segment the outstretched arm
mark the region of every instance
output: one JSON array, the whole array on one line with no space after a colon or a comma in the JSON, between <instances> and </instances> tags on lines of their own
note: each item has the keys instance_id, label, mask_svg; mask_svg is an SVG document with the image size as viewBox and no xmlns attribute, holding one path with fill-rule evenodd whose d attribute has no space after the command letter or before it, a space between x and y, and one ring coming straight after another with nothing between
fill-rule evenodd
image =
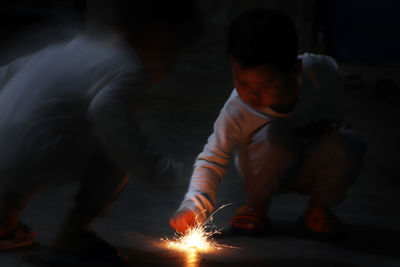
<instances>
[{"instance_id":1,"label":"outstretched arm","mask_svg":"<svg viewBox=\"0 0 400 267\"><path fill-rule=\"evenodd\" d=\"M225 105L218 117L214 125L214 133L208 139L208 141L203 150L199 155L196 160L188 191L187 192L179 208L170 220L171 227L182 232L190 226L194 224L196 219L203 222L209 214L214 210L216 202L216 197L219 184L223 176L226 172L229 161L233 150L239 143L241 133L241 129L238 123L235 119L235 112L232 112L229 106Z\"/></svg>"}]
</instances>

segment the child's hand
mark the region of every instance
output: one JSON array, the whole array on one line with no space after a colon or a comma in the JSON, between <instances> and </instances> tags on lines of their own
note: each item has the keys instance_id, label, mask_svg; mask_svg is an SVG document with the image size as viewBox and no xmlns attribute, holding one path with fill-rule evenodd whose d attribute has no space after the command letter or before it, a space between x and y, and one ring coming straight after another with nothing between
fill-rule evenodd
<instances>
[{"instance_id":1,"label":"child's hand","mask_svg":"<svg viewBox=\"0 0 400 267\"><path fill-rule=\"evenodd\" d=\"M170 227L177 231L183 233L188 229L196 224L196 213L193 211L189 209L182 209L175 212L175 213L170 220Z\"/></svg>"}]
</instances>

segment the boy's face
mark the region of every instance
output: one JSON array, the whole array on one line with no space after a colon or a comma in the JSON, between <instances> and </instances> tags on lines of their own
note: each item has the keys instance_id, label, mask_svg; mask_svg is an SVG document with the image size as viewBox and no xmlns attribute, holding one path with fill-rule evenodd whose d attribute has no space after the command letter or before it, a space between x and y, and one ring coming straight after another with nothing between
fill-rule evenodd
<instances>
[{"instance_id":1,"label":"boy's face","mask_svg":"<svg viewBox=\"0 0 400 267\"><path fill-rule=\"evenodd\" d=\"M241 64L233 58L230 59L234 83L238 94L243 101L252 107L257 109L264 108L269 106L282 104L286 102L286 97L293 87L292 79L291 75L284 75L265 65L255 66L254 67L242 68Z\"/></svg>"}]
</instances>

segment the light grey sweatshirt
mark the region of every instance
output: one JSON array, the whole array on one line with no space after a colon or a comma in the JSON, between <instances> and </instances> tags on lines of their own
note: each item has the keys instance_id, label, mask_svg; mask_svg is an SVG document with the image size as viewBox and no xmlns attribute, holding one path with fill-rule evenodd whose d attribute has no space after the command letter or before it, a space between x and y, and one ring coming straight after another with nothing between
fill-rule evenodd
<instances>
[{"instance_id":1,"label":"light grey sweatshirt","mask_svg":"<svg viewBox=\"0 0 400 267\"><path fill-rule=\"evenodd\" d=\"M316 122L327 119L342 121L342 113L340 97L341 81L336 62L331 57L306 53L298 56L302 61L303 72L300 78L300 94L297 104L290 114L281 115L268 108L257 110L243 102L234 88L233 91L220 112L214 124L214 131L210 136L203 150L198 156L195 162L189 188L179 209L191 209L197 212L205 210L208 215L214 210L219 183L226 172L228 163L235 148L245 145L254 132L261 127L276 119L286 120L289 127L298 128Z\"/></svg>"},{"instance_id":2,"label":"light grey sweatshirt","mask_svg":"<svg viewBox=\"0 0 400 267\"><path fill-rule=\"evenodd\" d=\"M134 119L134 102L138 92L142 91L147 86L148 81L138 57L125 43L120 40L112 38L104 42L81 35L65 43L51 45L31 55L26 56L0 68L0 171L20 166L21 161L25 163L31 160L39 160L49 155L57 148L58 144L73 134L82 132L80 121L88 122L93 129L94 135L118 166L124 170L129 170L140 155L141 137ZM77 147L76 156L80 153Z\"/></svg>"}]
</instances>

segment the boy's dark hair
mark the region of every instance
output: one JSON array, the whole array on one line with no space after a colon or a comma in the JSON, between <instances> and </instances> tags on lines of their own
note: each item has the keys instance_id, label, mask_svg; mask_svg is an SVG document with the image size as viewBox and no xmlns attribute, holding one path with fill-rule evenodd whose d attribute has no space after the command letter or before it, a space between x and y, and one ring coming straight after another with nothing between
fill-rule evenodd
<instances>
[{"instance_id":1,"label":"boy's dark hair","mask_svg":"<svg viewBox=\"0 0 400 267\"><path fill-rule=\"evenodd\" d=\"M162 27L170 32L183 44L189 43L195 39L200 34L200 17L198 12L198 8L194 0L171 0L167 1L149 0L118 0L114 2L116 9L117 16L115 25L126 34L136 37L144 36L147 32L162 29Z\"/></svg>"},{"instance_id":2,"label":"boy's dark hair","mask_svg":"<svg viewBox=\"0 0 400 267\"><path fill-rule=\"evenodd\" d=\"M243 68L262 65L267 65L280 71L286 73L292 70L296 62L298 50L298 40L296 27L291 19L281 11L270 9L254 9L239 16L232 24L229 30L227 44L228 55L232 57L240 63Z\"/></svg>"}]
</instances>

